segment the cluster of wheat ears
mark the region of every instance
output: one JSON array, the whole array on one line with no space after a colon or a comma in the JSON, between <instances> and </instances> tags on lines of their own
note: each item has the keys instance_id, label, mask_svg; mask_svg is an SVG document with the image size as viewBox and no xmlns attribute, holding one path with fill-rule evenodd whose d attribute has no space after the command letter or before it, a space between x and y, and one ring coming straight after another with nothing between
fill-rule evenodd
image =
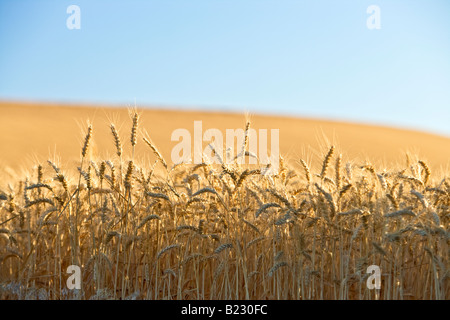
<instances>
[{"instance_id":1,"label":"cluster of wheat ears","mask_svg":"<svg viewBox=\"0 0 450 320\"><path fill-rule=\"evenodd\" d=\"M424 161L411 161L404 170L378 171L371 165L344 164L341 156L333 145L317 166L317 175L303 159L290 168L281 157L279 172L273 176L261 174L265 166L255 168L236 162L229 164L184 164L169 166L149 139L143 139L157 160L151 165L138 166L134 158L134 150L138 140L139 114L132 112L131 151L129 157L124 155L120 135L112 123L111 130L116 152L114 159L91 161L89 152L93 131L92 126L88 126L77 170L63 169L52 161L37 165L30 176L10 183L9 190L0 191L0 299L449 299L449 243L450 183L443 178L433 179L429 168ZM66 284L67 268L71 265L81 266L82 289L69 289ZM369 265L378 265L381 271L381 289L370 289L367 285Z\"/></svg>"}]
</instances>

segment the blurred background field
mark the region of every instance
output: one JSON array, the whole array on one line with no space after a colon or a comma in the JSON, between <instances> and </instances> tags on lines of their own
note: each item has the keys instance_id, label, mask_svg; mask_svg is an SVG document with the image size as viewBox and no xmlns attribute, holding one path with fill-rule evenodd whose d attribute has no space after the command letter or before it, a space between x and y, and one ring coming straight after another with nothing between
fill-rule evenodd
<instances>
[{"instance_id":1,"label":"blurred background field","mask_svg":"<svg viewBox=\"0 0 450 320\"><path fill-rule=\"evenodd\" d=\"M16 171L29 170L38 163L43 163L50 159L59 159L62 165L79 160L83 137L82 130L86 129L87 121L91 122L94 128L93 143L91 150L92 159L114 157L115 147L111 139L110 123L114 121L124 143L124 148L130 148L129 135L131 124L127 108L109 108L105 106L43 104L0 102L0 162L3 171ZM288 117L249 114L254 129L280 129L280 154L288 161L295 161L301 158L314 162L321 158L327 147L332 144L336 145L347 159L365 164L367 160L381 170L397 165L404 166L406 162L406 154L426 160L435 173L448 172L450 161L450 138L423 132L360 124ZM193 111L180 111L157 108L141 109L141 128L147 130L151 138L169 163L172 148L179 142L170 140L172 132L178 128L185 128L193 133L194 120L203 120L203 132L209 128L217 128L221 130L243 128L245 124L245 115L236 113ZM141 142L137 144L136 157L142 161L154 161L151 150Z\"/></svg>"}]
</instances>

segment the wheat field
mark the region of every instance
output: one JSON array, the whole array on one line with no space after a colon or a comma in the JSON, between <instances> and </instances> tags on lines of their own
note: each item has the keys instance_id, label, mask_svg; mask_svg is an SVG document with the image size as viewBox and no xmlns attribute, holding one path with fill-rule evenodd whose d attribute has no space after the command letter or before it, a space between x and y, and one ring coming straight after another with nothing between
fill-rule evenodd
<instances>
[{"instance_id":1,"label":"wheat field","mask_svg":"<svg viewBox=\"0 0 450 320\"><path fill-rule=\"evenodd\" d=\"M367 161L352 161L335 145L327 145L319 161L299 158L288 162L281 156L279 173L274 176L262 174L267 167L242 164L237 161L231 164L170 164L150 138L142 134L140 114L131 113L130 132L119 131L115 123L105 124L114 150L108 158L92 157L90 151L97 128L86 124L77 163L59 163L53 160L35 163L28 175L11 177L0 192L0 299L152 299L183 300L222 299L228 300L305 299L449 299L449 245L450 181L443 173L433 171L433 164L410 155L405 164L386 167ZM82 273L82 289L69 290L66 285L69 265L80 266ZM370 274L365 271L372 265L380 266L381 273L381 289L369 289L366 282ZM143 161L135 152L138 146L152 153L152 161Z\"/></svg>"}]
</instances>

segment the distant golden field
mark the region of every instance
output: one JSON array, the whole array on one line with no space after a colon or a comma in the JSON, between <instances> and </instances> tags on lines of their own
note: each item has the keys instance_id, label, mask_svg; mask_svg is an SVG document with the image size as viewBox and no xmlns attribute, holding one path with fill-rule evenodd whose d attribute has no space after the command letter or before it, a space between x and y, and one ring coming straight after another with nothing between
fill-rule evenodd
<instances>
[{"instance_id":1,"label":"distant golden field","mask_svg":"<svg viewBox=\"0 0 450 320\"><path fill-rule=\"evenodd\" d=\"M449 252L450 182L449 177L450 139L425 133L364 125L255 115L248 117L236 114L152 110L140 110L136 113L123 109L17 104L3 102L0 106L0 299L345 299L449 299ZM265 167L237 163L172 165L169 154L175 143L170 141L170 133L177 128L191 129L194 120L202 120L205 128L280 128L280 171L274 176L262 175ZM67 267L80 266L82 280L80 289L67 288ZM381 289L369 289L367 268L372 265L379 266L381 273ZM248 150L247 139L242 148Z\"/></svg>"},{"instance_id":2,"label":"distant golden field","mask_svg":"<svg viewBox=\"0 0 450 320\"><path fill-rule=\"evenodd\" d=\"M63 163L74 160L78 161L81 144L82 129L85 130L87 121L92 122L95 132L90 151L92 159L98 157L106 159L114 155L114 145L111 139L109 124L113 121L121 134L128 135L131 128L127 108L118 108L91 106L72 106L62 105L0 102L0 165L11 168L19 172L28 170L38 162L43 163L57 155ZM383 169L395 165L405 166L406 162L406 152L427 160L434 173L450 172L450 138L421 132L374 126L340 122L272 116L250 115L252 128L280 128L280 152L286 160L294 165L300 157L317 164L329 145L333 144L340 149L345 159L363 163L367 160ZM246 118L241 114L213 112L167 110L155 108L141 110L141 127L147 130L152 140L166 159L170 160L170 152L175 143L170 141L171 132L178 128L186 128L192 130L194 120L202 120L204 129L217 128L222 131L226 128L244 128ZM143 143L136 145L136 155L141 160L154 161Z\"/></svg>"}]
</instances>

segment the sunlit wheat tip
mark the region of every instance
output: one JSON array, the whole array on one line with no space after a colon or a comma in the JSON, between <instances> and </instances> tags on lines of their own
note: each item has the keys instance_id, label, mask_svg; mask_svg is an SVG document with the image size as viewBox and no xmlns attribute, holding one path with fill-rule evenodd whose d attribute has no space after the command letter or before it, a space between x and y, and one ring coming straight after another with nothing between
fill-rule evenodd
<instances>
[{"instance_id":1,"label":"sunlit wheat tip","mask_svg":"<svg viewBox=\"0 0 450 320\"><path fill-rule=\"evenodd\" d=\"M90 144L90 143L92 136L92 125L89 125L88 128L87 134L86 134L82 150L82 157L85 158L87 154Z\"/></svg>"},{"instance_id":2,"label":"sunlit wheat tip","mask_svg":"<svg viewBox=\"0 0 450 320\"><path fill-rule=\"evenodd\" d=\"M214 250L214 253L217 254L225 250L226 249L231 248L234 246L230 243L225 243L227 244L223 244L218 247Z\"/></svg>"},{"instance_id":3,"label":"sunlit wheat tip","mask_svg":"<svg viewBox=\"0 0 450 320\"><path fill-rule=\"evenodd\" d=\"M277 270L283 267L284 267L288 266L287 262L279 262L277 263L269 270L268 275L270 277L272 277Z\"/></svg>"},{"instance_id":4,"label":"sunlit wheat tip","mask_svg":"<svg viewBox=\"0 0 450 320\"><path fill-rule=\"evenodd\" d=\"M333 146L332 145L328 152L323 162L322 169L321 174L320 172L320 176L322 179L324 178L326 174L332 157L334 153L335 147Z\"/></svg>"},{"instance_id":5,"label":"sunlit wheat tip","mask_svg":"<svg viewBox=\"0 0 450 320\"><path fill-rule=\"evenodd\" d=\"M133 115L132 120L131 141L131 145L134 147L136 145L137 141L137 132L138 126L139 116L137 112L136 111Z\"/></svg>"},{"instance_id":6,"label":"sunlit wheat tip","mask_svg":"<svg viewBox=\"0 0 450 320\"><path fill-rule=\"evenodd\" d=\"M176 248L180 248L180 245L178 244L172 244L174 245L170 245L161 250L157 255L157 259L158 259L165 253L171 250Z\"/></svg>"}]
</instances>

